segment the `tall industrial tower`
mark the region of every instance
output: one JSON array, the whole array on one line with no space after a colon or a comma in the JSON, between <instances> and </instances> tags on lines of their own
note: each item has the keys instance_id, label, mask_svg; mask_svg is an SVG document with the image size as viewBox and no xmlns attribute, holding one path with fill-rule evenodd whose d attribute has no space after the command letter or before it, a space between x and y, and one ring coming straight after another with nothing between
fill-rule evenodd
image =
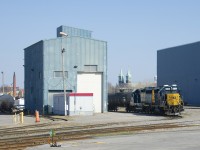
<instances>
[{"instance_id":1,"label":"tall industrial tower","mask_svg":"<svg viewBox=\"0 0 200 150\"><path fill-rule=\"evenodd\" d=\"M14 71L13 80L13 96L15 99L16 95L16 78L15 73Z\"/></svg>"}]
</instances>

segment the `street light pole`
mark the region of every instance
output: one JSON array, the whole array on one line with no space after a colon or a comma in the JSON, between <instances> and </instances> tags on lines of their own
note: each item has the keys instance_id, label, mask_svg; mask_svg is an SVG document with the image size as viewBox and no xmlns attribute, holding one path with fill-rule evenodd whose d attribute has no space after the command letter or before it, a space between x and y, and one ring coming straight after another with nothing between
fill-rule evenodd
<instances>
[{"instance_id":1,"label":"street light pole","mask_svg":"<svg viewBox=\"0 0 200 150\"><path fill-rule=\"evenodd\" d=\"M4 72L0 72L2 73L2 83L3 93L4 95Z\"/></svg>"},{"instance_id":2,"label":"street light pole","mask_svg":"<svg viewBox=\"0 0 200 150\"><path fill-rule=\"evenodd\" d=\"M62 71L63 85L64 97L65 107L66 105L66 91L65 78L64 64L64 56L65 48L63 48L62 43L62 39L65 35L67 38L68 35L66 33L62 32L60 32L61 37L62 35L61 40L61 47L62 61ZM66 114L66 109L65 111L65 116Z\"/></svg>"},{"instance_id":3,"label":"street light pole","mask_svg":"<svg viewBox=\"0 0 200 150\"><path fill-rule=\"evenodd\" d=\"M76 70L78 66L75 65L74 68L75 70L74 75L75 73L74 78L74 94L75 92L74 97L74 114L76 114L76 96L77 90L77 86L75 85L77 81L76 82L77 78L77 70Z\"/></svg>"}]
</instances>

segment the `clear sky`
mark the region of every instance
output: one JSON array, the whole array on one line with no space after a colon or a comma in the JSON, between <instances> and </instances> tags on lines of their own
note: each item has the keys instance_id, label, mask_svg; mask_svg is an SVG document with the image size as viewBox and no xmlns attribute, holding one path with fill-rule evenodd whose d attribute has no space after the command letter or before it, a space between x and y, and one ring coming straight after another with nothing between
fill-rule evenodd
<instances>
[{"instance_id":1,"label":"clear sky","mask_svg":"<svg viewBox=\"0 0 200 150\"><path fill-rule=\"evenodd\" d=\"M24 87L24 72L23 68L24 60L24 51L23 49L41 40L55 38L56 36L56 28L61 25L64 25L78 28L87 29L93 31L93 38L103 40L108 42L108 81L114 84L117 84L117 76L122 68L125 75L129 69L133 77L133 82L146 81L152 80L156 73L157 50L184 44L200 41L200 0L0 0L0 71L4 71L5 85L11 85L14 71L16 74L17 82L17 86ZM3 84L0 79L0 86Z\"/></svg>"}]
</instances>

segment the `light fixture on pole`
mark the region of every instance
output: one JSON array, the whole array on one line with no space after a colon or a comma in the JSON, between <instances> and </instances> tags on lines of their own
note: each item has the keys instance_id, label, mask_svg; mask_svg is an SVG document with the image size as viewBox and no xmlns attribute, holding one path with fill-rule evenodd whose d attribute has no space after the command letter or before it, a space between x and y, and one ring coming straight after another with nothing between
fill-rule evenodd
<instances>
[{"instance_id":1,"label":"light fixture on pole","mask_svg":"<svg viewBox=\"0 0 200 150\"><path fill-rule=\"evenodd\" d=\"M60 32L60 35L63 36L69 36L64 32Z\"/></svg>"},{"instance_id":2,"label":"light fixture on pole","mask_svg":"<svg viewBox=\"0 0 200 150\"><path fill-rule=\"evenodd\" d=\"M63 89L64 93L63 91L64 97L65 107L66 105L66 91L65 78L64 63L64 56L65 48L63 48L62 43L62 39L63 37L67 37L68 35L66 33L62 32L60 32L61 37L62 35L61 40L61 47L62 61L62 71L63 85ZM66 114L66 109L65 111L65 116Z\"/></svg>"}]
</instances>

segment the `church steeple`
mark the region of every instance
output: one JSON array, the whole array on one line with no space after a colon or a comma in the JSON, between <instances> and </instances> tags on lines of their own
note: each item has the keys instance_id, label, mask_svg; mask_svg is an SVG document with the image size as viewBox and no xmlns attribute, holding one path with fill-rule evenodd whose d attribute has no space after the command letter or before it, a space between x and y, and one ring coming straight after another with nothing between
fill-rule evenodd
<instances>
[{"instance_id":1,"label":"church steeple","mask_svg":"<svg viewBox=\"0 0 200 150\"><path fill-rule=\"evenodd\" d=\"M119 86L120 84L124 84L124 76L122 70L122 68L118 77Z\"/></svg>"},{"instance_id":2,"label":"church steeple","mask_svg":"<svg viewBox=\"0 0 200 150\"><path fill-rule=\"evenodd\" d=\"M132 83L132 76L129 70L128 71L126 77L126 83Z\"/></svg>"}]
</instances>

